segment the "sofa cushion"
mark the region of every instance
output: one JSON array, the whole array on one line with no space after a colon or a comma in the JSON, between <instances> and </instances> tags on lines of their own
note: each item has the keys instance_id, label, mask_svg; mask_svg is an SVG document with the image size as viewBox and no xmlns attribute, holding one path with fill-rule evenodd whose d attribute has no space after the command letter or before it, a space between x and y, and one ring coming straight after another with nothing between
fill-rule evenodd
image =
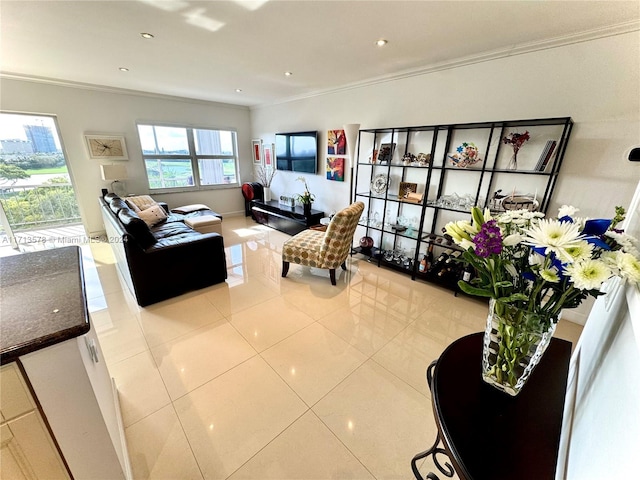
<instances>
[{"instance_id":1,"label":"sofa cushion","mask_svg":"<svg viewBox=\"0 0 640 480\"><path fill-rule=\"evenodd\" d=\"M145 222L134 212L128 208L124 208L118 213L118 217L125 229L144 250L156 243L156 239Z\"/></svg>"},{"instance_id":2,"label":"sofa cushion","mask_svg":"<svg viewBox=\"0 0 640 480\"><path fill-rule=\"evenodd\" d=\"M182 214L186 214L198 211L207 210L209 210L209 207L203 204L191 204L193 205L188 205L179 207L171 210L174 212Z\"/></svg>"},{"instance_id":3,"label":"sofa cushion","mask_svg":"<svg viewBox=\"0 0 640 480\"><path fill-rule=\"evenodd\" d=\"M137 212L138 216L150 227L151 227L167 219L167 215L163 208L159 205L153 205L153 206Z\"/></svg>"}]
</instances>

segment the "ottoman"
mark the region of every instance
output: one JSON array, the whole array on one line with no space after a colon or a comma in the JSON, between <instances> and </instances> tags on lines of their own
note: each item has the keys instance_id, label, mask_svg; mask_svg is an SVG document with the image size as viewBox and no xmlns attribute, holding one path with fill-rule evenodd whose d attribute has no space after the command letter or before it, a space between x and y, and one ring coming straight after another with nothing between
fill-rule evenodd
<instances>
[{"instance_id":1,"label":"ottoman","mask_svg":"<svg viewBox=\"0 0 640 480\"><path fill-rule=\"evenodd\" d=\"M221 218L213 215L203 215L199 216L187 218L184 221L185 224L200 233L217 233L222 235L222 228L221 224L222 222Z\"/></svg>"}]
</instances>

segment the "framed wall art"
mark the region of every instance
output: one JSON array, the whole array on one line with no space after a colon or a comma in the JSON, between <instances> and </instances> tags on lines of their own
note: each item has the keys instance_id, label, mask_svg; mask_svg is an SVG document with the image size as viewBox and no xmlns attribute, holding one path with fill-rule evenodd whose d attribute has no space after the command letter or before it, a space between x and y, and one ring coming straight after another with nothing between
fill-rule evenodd
<instances>
[{"instance_id":1,"label":"framed wall art","mask_svg":"<svg viewBox=\"0 0 640 480\"><path fill-rule=\"evenodd\" d=\"M124 136L120 135L102 135L98 134L92 135L86 134L88 135L84 135L90 159L123 160L128 160L128 155Z\"/></svg>"},{"instance_id":2,"label":"framed wall art","mask_svg":"<svg viewBox=\"0 0 640 480\"><path fill-rule=\"evenodd\" d=\"M341 130L328 130L327 155L346 155L346 138L344 130L340 129Z\"/></svg>"},{"instance_id":3,"label":"framed wall art","mask_svg":"<svg viewBox=\"0 0 640 480\"><path fill-rule=\"evenodd\" d=\"M252 149L253 161L254 165L258 166L262 165L262 158L263 154L262 149L262 140L260 139L256 139L252 140Z\"/></svg>"},{"instance_id":4,"label":"framed wall art","mask_svg":"<svg viewBox=\"0 0 640 480\"><path fill-rule=\"evenodd\" d=\"M273 156L274 156L275 150L275 145L273 144L270 145L268 144L263 146L263 152L264 166L268 168L273 168L274 164L275 164Z\"/></svg>"},{"instance_id":5,"label":"framed wall art","mask_svg":"<svg viewBox=\"0 0 640 480\"><path fill-rule=\"evenodd\" d=\"M326 162L326 178L329 180L343 182L344 180L344 157L327 157Z\"/></svg>"}]
</instances>

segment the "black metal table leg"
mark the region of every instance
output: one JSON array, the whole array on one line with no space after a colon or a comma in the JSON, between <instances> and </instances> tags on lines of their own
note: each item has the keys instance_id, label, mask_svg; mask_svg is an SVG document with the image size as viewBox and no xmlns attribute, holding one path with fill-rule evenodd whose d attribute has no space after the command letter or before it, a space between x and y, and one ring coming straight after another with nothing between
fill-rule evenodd
<instances>
[{"instance_id":1,"label":"black metal table leg","mask_svg":"<svg viewBox=\"0 0 640 480\"><path fill-rule=\"evenodd\" d=\"M440 473L450 478L454 476L454 470L452 466L449 462L445 462L443 467L436 457L437 454L442 454L447 455L446 451L442 448L438 447L441 441L440 436L437 435L433 446L429 449L414 456L411 462L411 467L416 480L424 480L417 467L417 461L431 455L434 463ZM428 385L431 391L433 371L437 363L437 359L429 365L426 371L426 376ZM436 474L429 472L425 478L429 480L440 480Z\"/></svg>"}]
</instances>

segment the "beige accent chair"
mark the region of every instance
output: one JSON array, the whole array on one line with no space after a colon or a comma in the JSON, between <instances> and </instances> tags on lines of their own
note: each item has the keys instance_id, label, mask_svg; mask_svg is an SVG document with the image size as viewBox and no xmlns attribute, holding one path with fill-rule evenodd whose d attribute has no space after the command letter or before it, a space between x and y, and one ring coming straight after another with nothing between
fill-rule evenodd
<instances>
[{"instance_id":1,"label":"beige accent chair","mask_svg":"<svg viewBox=\"0 0 640 480\"><path fill-rule=\"evenodd\" d=\"M283 246L282 257L283 262L282 277L286 277L291 263L329 270L332 285L336 285L335 269L339 266L346 270L346 259L351 251L355 230L364 209L364 202L355 202L334 215L325 232L309 229L301 232L285 242Z\"/></svg>"}]
</instances>

